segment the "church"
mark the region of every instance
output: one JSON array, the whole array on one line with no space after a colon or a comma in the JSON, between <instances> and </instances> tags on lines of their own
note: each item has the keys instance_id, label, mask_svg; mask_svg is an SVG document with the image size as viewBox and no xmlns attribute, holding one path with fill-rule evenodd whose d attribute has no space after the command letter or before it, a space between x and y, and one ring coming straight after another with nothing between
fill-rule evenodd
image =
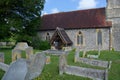
<instances>
[{"instance_id":1,"label":"church","mask_svg":"<svg viewBox=\"0 0 120 80\"><path fill-rule=\"evenodd\" d=\"M41 26L38 31L38 36L42 38L40 39L47 40L50 42L52 50L53 49L59 49L57 50L68 49L73 48L80 47L81 50L96 50L99 48L102 50L111 50L113 49L117 51L120 51L120 0L107 0L107 7L101 8L97 8L84 10L80 10L67 12L62 12L58 13L50 14L43 15L41 20L42 20Z\"/></svg>"}]
</instances>

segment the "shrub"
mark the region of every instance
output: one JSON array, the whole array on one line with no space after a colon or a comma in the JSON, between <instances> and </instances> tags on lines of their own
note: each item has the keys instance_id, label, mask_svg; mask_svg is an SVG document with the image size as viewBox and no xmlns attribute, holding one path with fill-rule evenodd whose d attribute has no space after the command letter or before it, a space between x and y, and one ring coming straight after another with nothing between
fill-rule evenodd
<instances>
[{"instance_id":1,"label":"shrub","mask_svg":"<svg viewBox=\"0 0 120 80\"><path fill-rule=\"evenodd\" d=\"M50 43L48 41L44 41L39 38L40 37L37 37L33 38L31 45L32 47L36 49L45 50L50 49Z\"/></svg>"}]
</instances>

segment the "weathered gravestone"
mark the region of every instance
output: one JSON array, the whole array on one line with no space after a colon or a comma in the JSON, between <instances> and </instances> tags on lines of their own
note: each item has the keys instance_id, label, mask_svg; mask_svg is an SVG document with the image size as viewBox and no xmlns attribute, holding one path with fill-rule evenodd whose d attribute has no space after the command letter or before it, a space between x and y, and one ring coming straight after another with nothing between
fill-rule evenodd
<instances>
[{"instance_id":1,"label":"weathered gravestone","mask_svg":"<svg viewBox=\"0 0 120 80\"><path fill-rule=\"evenodd\" d=\"M79 58L79 51L76 51L75 53L74 62L77 62Z\"/></svg>"},{"instance_id":2,"label":"weathered gravestone","mask_svg":"<svg viewBox=\"0 0 120 80\"><path fill-rule=\"evenodd\" d=\"M33 47L27 46L29 45L25 42L21 42L17 43L17 44L13 50L12 51L12 61L16 61L14 60L21 58L21 51L25 51L26 53L26 58L29 59L30 59L30 58L33 54Z\"/></svg>"},{"instance_id":3,"label":"weathered gravestone","mask_svg":"<svg viewBox=\"0 0 120 80\"><path fill-rule=\"evenodd\" d=\"M67 64L66 58L64 54L62 54L61 56L60 54L59 63L59 74L62 75L64 73L73 75L85 77L90 78L94 80L107 80L108 75L108 71L106 70L101 70L89 68L85 68L76 66L72 66L68 65Z\"/></svg>"},{"instance_id":4,"label":"weathered gravestone","mask_svg":"<svg viewBox=\"0 0 120 80\"><path fill-rule=\"evenodd\" d=\"M86 51L84 49L83 53L83 57L82 55L83 59L86 55Z\"/></svg>"},{"instance_id":5,"label":"weathered gravestone","mask_svg":"<svg viewBox=\"0 0 120 80\"><path fill-rule=\"evenodd\" d=\"M12 63L9 68L8 70L3 77L2 80L25 80L25 77L27 73L28 69L27 68L27 64L25 60L23 59L18 59L17 61Z\"/></svg>"},{"instance_id":6,"label":"weathered gravestone","mask_svg":"<svg viewBox=\"0 0 120 80\"><path fill-rule=\"evenodd\" d=\"M50 56L46 56L46 64L50 64L51 61Z\"/></svg>"},{"instance_id":7,"label":"weathered gravestone","mask_svg":"<svg viewBox=\"0 0 120 80\"><path fill-rule=\"evenodd\" d=\"M21 58L21 50L17 49L13 49L12 52L12 61L16 61L14 60Z\"/></svg>"},{"instance_id":8,"label":"weathered gravestone","mask_svg":"<svg viewBox=\"0 0 120 80\"><path fill-rule=\"evenodd\" d=\"M10 66L1 62L0 63L0 69L4 70L2 71L7 71L9 67Z\"/></svg>"},{"instance_id":9,"label":"weathered gravestone","mask_svg":"<svg viewBox=\"0 0 120 80\"><path fill-rule=\"evenodd\" d=\"M4 53L0 53L0 62L3 62L4 64Z\"/></svg>"},{"instance_id":10,"label":"weathered gravestone","mask_svg":"<svg viewBox=\"0 0 120 80\"><path fill-rule=\"evenodd\" d=\"M14 49L25 50L27 47L28 49L28 44L25 42L21 42L17 43L17 44Z\"/></svg>"},{"instance_id":11,"label":"weathered gravestone","mask_svg":"<svg viewBox=\"0 0 120 80\"><path fill-rule=\"evenodd\" d=\"M45 50L47 51L42 51L46 54L57 55L58 56L62 54L68 54L70 52L68 51L56 50Z\"/></svg>"},{"instance_id":12,"label":"weathered gravestone","mask_svg":"<svg viewBox=\"0 0 120 80\"><path fill-rule=\"evenodd\" d=\"M35 78L39 76L41 73L44 67L45 63L46 57L44 53L38 52L40 53L36 53L31 59L29 64L28 62L28 71L26 76L26 80L30 80Z\"/></svg>"},{"instance_id":13,"label":"weathered gravestone","mask_svg":"<svg viewBox=\"0 0 120 80\"><path fill-rule=\"evenodd\" d=\"M111 62L99 60L90 59L84 58L79 58L77 62L81 62L87 64L94 66L97 66L106 68L110 68L111 64Z\"/></svg>"},{"instance_id":14,"label":"weathered gravestone","mask_svg":"<svg viewBox=\"0 0 120 80\"><path fill-rule=\"evenodd\" d=\"M94 80L107 80L108 76L108 70L101 70L89 68L78 67L76 66L71 66L67 65L65 68L65 71L63 71L67 74L69 74L79 76L90 78Z\"/></svg>"},{"instance_id":15,"label":"weathered gravestone","mask_svg":"<svg viewBox=\"0 0 120 80\"><path fill-rule=\"evenodd\" d=\"M67 54L61 54L59 58L59 74L62 75L64 73L65 69L66 65L67 67L66 55Z\"/></svg>"},{"instance_id":16,"label":"weathered gravestone","mask_svg":"<svg viewBox=\"0 0 120 80\"><path fill-rule=\"evenodd\" d=\"M29 47L25 49L26 53L26 59L30 59L30 58L33 54L33 47Z\"/></svg>"}]
</instances>

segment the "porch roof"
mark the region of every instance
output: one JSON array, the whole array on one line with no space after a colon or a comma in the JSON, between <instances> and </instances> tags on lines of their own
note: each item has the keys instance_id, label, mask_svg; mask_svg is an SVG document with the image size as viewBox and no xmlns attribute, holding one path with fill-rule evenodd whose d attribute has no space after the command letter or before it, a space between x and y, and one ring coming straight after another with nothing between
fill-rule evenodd
<instances>
[{"instance_id":1,"label":"porch roof","mask_svg":"<svg viewBox=\"0 0 120 80\"><path fill-rule=\"evenodd\" d=\"M71 45L72 43L72 42L63 28L61 28L57 27L55 32L52 37L50 42L52 45L55 40L57 36L57 34L65 45Z\"/></svg>"}]
</instances>

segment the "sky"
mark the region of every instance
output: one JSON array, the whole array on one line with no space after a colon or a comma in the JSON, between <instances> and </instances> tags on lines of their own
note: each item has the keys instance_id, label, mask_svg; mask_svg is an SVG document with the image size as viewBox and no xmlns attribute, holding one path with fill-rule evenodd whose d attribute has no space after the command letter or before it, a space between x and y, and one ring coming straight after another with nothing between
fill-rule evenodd
<instances>
[{"instance_id":1,"label":"sky","mask_svg":"<svg viewBox=\"0 0 120 80\"><path fill-rule=\"evenodd\" d=\"M65 12L79 10L87 9L96 8L106 7L106 0L46 0L43 11L42 10L42 15L45 14L43 15L48 14L49 14L61 12Z\"/></svg>"}]
</instances>

